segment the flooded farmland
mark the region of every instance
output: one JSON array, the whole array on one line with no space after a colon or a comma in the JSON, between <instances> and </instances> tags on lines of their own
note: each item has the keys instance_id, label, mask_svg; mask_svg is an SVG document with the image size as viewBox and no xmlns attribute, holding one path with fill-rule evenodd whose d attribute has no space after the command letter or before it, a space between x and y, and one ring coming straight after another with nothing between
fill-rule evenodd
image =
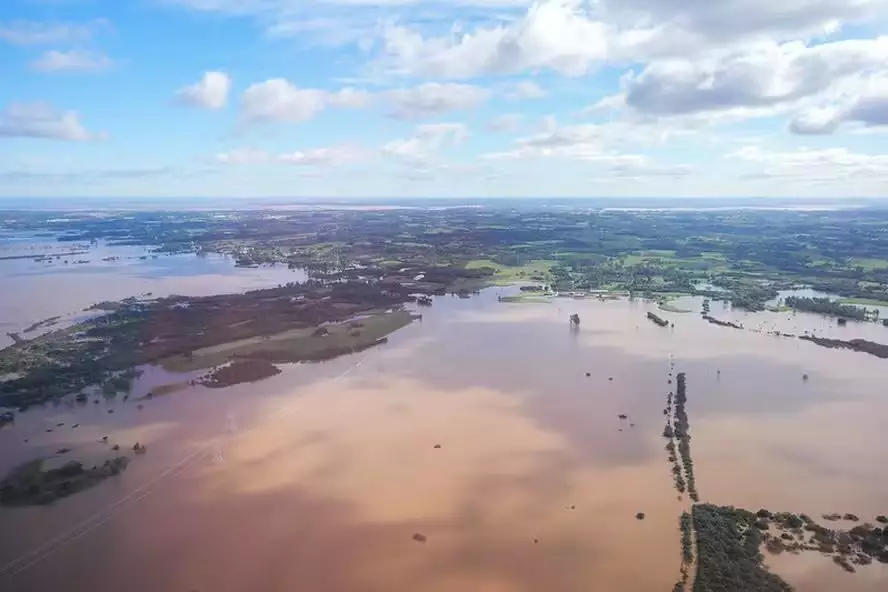
<instances>
[{"instance_id":1,"label":"flooded farmland","mask_svg":"<svg viewBox=\"0 0 888 592\"><path fill-rule=\"evenodd\" d=\"M83 318L83 309L103 301L114 301L145 294L160 297L174 294L194 296L233 292L274 286L282 283L306 280L304 271L282 265L251 268L236 268L229 257L216 254L158 254L144 247L118 246L84 243L60 243L54 240L42 242L33 236L8 236L0 238L0 276L3 280L3 288L0 292L0 348L14 342L8 333L22 332L32 323L60 316L51 327L73 323ZM36 334L32 331L23 336L32 338Z\"/></svg>"},{"instance_id":2,"label":"flooded farmland","mask_svg":"<svg viewBox=\"0 0 888 592\"><path fill-rule=\"evenodd\" d=\"M261 382L214 390L196 386L136 403L151 386L184 380L153 367L145 370L128 401L117 398L34 408L0 431L0 470L63 447L101 452L101 437L127 448L138 442L149 449L121 476L46 507L0 510L0 534L0 556L0 588L7 590L234 590L391 591L671 590L682 562L677 519L690 503L676 492L664 449L663 410L672 368L685 374L697 488L702 502L822 515L851 512L866 520L888 511L888 475L881 440L888 411L885 359L767 334L774 329L888 340L888 328L873 324L836 327L822 317L801 313L740 313L713 306L713 316L744 323L744 330L714 326L695 314L662 312L646 301L553 298L550 303L499 303L503 289L491 288L472 298L438 297L420 320L392 335L386 345L323 363L282 365L283 373ZM766 555L765 563L801 592L885 590L888 566L876 563L845 574L826 555ZM675 324L661 329L644 317L651 310ZM38 310L11 318L33 320L62 312ZM214 274L194 280L220 292ZM98 292L82 298L90 302L110 297ZM567 323L574 312L582 319L578 328ZM131 283L125 296L143 291ZM697 311L698 301L681 304Z\"/></svg>"}]
</instances>

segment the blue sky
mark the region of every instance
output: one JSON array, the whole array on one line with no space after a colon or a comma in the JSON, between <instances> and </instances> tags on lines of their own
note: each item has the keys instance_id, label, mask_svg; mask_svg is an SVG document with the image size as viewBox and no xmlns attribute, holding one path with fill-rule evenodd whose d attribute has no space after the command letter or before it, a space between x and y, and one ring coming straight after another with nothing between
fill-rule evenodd
<instances>
[{"instance_id":1,"label":"blue sky","mask_svg":"<svg viewBox=\"0 0 888 592\"><path fill-rule=\"evenodd\" d=\"M0 196L234 196L238 197L525 196L882 196L888 177L888 0L619 0L561 0L533 3L520 0L4 0L0 5Z\"/></svg>"}]
</instances>

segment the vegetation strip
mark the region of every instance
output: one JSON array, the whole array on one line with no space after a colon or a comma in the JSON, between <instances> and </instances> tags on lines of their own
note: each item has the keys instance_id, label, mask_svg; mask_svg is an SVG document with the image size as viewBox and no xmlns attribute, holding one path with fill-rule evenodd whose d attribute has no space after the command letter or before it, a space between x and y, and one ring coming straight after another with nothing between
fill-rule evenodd
<instances>
[{"instance_id":1,"label":"vegetation strip","mask_svg":"<svg viewBox=\"0 0 888 592\"><path fill-rule=\"evenodd\" d=\"M673 592L684 592L687 588L690 571L694 560L693 539L693 530L691 514L686 511L681 514L680 522L682 553L682 559L680 571L680 577L673 588Z\"/></svg>"},{"instance_id":2,"label":"vegetation strip","mask_svg":"<svg viewBox=\"0 0 888 592\"><path fill-rule=\"evenodd\" d=\"M843 340L826 338L807 335L801 335L797 337L802 340L808 341L820 346L829 348L848 349L859 352L866 353L881 358L888 358L888 345L878 343L862 339Z\"/></svg>"},{"instance_id":3,"label":"vegetation strip","mask_svg":"<svg viewBox=\"0 0 888 592\"><path fill-rule=\"evenodd\" d=\"M79 461L70 461L56 468L45 469L43 465L46 461L42 459L31 461L14 469L0 481L0 505L9 506L41 505L50 503L94 486L105 479L119 474L126 468L131 459L125 456L116 456L88 469Z\"/></svg>"},{"instance_id":4,"label":"vegetation strip","mask_svg":"<svg viewBox=\"0 0 888 592\"><path fill-rule=\"evenodd\" d=\"M709 323L724 327L727 327L737 329L743 329L744 327L740 324L735 323L727 321L723 321L713 317L707 314L703 314L701 317Z\"/></svg>"},{"instance_id":5,"label":"vegetation strip","mask_svg":"<svg viewBox=\"0 0 888 592\"><path fill-rule=\"evenodd\" d=\"M682 541L682 556L684 564L690 564L694 560L692 536L692 523L691 514L685 511L680 518L680 527L682 534L681 543Z\"/></svg>"},{"instance_id":6,"label":"vegetation strip","mask_svg":"<svg viewBox=\"0 0 888 592\"><path fill-rule=\"evenodd\" d=\"M879 316L879 309L867 309L863 307L841 303L826 297L809 297L787 296L784 301L786 306L792 309L805 312L809 312L864 321L871 317L877 320Z\"/></svg>"},{"instance_id":7,"label":"vegetation strip","mask_svg":"<svg viewBox=\"0 0 888 592\"><path fill-rule=\"evenodd\" d=\"M669 326L669 321L662 318L652 312L647 312L647 318L656 324L661 327L665 327Z\"/></svg>"},{"instance_id":8,"label":"vegetation strip","mask_svg":"<svg viewBox=\"0 0 888 592\"><path fill-rule=\"evenodd\" d=\"M684 372L679 372L676 378L677 385L674 399L671 391L667 396L667 405L664 410L667 420L663 435L668 441L666 447L671 462L676 488L681 493L688 492L689 496L694 502L699 501L699 497L696 485L690 447L689 422L686 409L686 376Z\"/></svg>"},{"instance_id":9,"label":"vegetation strip","mask_svg":"<svg viewBox=\"0 0 888 592\"><path fill-rule=\"evenodd\" d=\"M699 498L696 486L690 447L689 421L686 410L686 377L684 372L679 372L677 376L677 385L675 397L674 430L675 437L678 441L678 450L684 469L688 492L691 499L696 502Z\"/></svg>"}]
</instances>

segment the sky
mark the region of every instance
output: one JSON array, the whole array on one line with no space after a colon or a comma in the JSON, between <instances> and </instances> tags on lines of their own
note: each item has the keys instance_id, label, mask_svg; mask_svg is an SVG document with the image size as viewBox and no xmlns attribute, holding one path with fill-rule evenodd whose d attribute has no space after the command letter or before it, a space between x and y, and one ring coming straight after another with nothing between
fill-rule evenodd
<instances>
[{"instance_id":1,"label":"sky","mask_svg":"<svg viewBox=\"0 0 888 592\"><path fill-rule=\"evenodd\" d=\"M0 197L415 197L578 197L663 196L888 197L888 0L297 0L0 0Z\"/></svg>"}]
</instances>

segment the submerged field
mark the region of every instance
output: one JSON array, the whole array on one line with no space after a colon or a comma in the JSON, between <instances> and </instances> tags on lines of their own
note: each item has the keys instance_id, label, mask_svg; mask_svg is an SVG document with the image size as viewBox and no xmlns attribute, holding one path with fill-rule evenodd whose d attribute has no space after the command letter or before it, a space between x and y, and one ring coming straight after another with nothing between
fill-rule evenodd
<instances>
[{"instance_id":1,"label":"submerged field","mask_svg":"<svg viewBox=\"0 0 888 592\"><path fill-rule=\"evenodd\" d=\"M141 213L106 217L65 213L65 235L49 241L50 214L16 215L0 238L0 275L11 289L0 292L0 322L6 334L0 364L0 502L0 588L14 590L305 590L337 592L576 590L874 592L888 586L888 480L881 443L888 403L883 384L888 344L885 212L623 212L552 207L535 211L505 208L431 210L198 213Z\"/></svg>"},{"instance_id":2,"label":"submerged field","mask_svg":"<svg viewBox=\"0 0 888 592\"><path fill-rule=\"evenodd\" d=\"M882 385L884 361L872 356L708 324L695 314L669 313L646 301L553 298L531 303L497 301L517 291L493 288L469 299L438 297L421 320L392 333L387 344L320 364L282 364L282 372L263 381L210 390L198 384L136 405L137 395L177 375L148 370L134 384L133 399L107 399L100 404L31 410L0 434L0 461L5 468L35 450L90 446L104 434L119 442L141 441L150 449L119 476L45 508L0 511L0 531L24 533L15 539L0 537L0 582L14 590L173 589L241 590L246 586L289 591L294 581L311 590L586 590L591 589L670 590L681 576L682 546L679 518L690 502L675 490L663 438L663 406L676 372L684 372L696 487L701 501L750 509L769 508L809 514L854 513L863 521L887 511L888 483L879 442L888 405ZM888 578L886 566L877 562L850 573L816 553L769 555L763 561L800 592L883 590ZM796 315L790 323L814 330L826 321L813 315ZM662 329L644 317L650 310L676 324ZM73 527L72 535L30 554ZM579 329L567 323L572 312L581 316ZM67 424L47 434L44 427ZM102 556L101 569L89 558Z\"/></svg>"}]
</instances>

